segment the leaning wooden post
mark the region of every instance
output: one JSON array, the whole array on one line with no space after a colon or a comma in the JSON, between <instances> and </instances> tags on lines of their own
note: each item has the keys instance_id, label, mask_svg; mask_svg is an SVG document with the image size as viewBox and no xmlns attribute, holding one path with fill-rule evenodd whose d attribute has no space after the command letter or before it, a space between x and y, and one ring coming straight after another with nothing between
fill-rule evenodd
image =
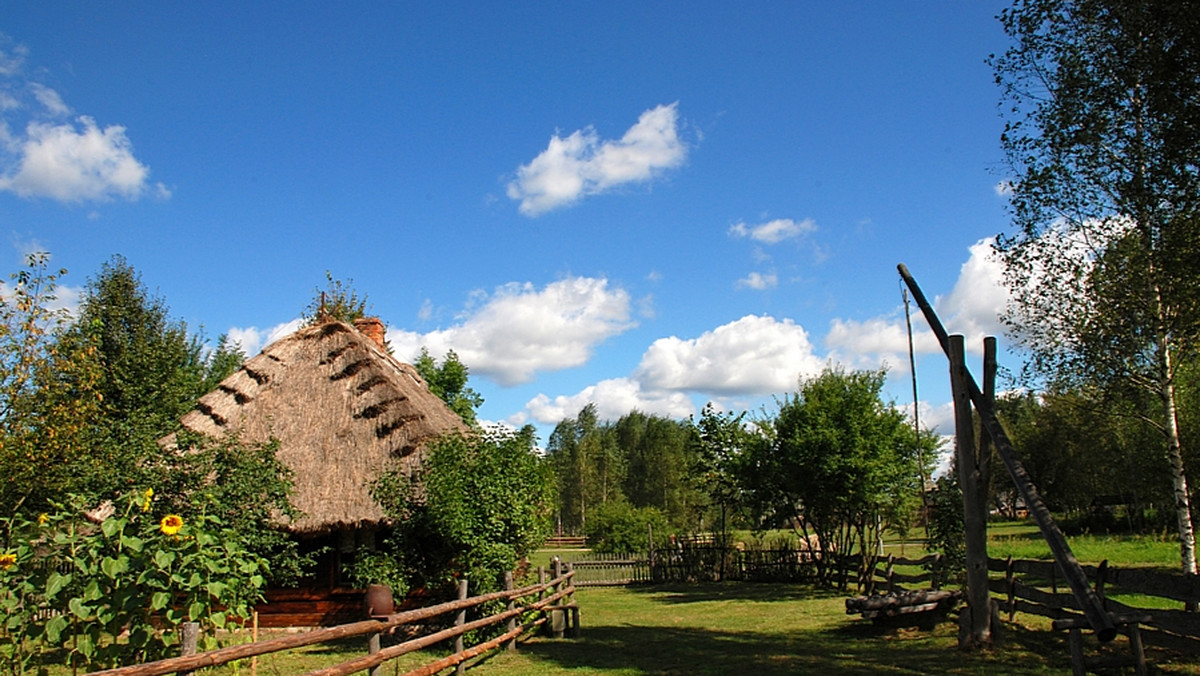
<instances>
[{"instance_id":1,"label":"leaning wooden post","mask_svg":"<svg viewBox=\"0 0 1200 676\"><path fill-rule=\"evenodd\" d=\"M468 580L464 578L459 581L458 590L458 600L465 600L468 596ZM465 608L457 614L455 622L455 627L461 627L466 622L466 610ZM455 653L461 653L464 649L464 642L463 635L459 634L455 640ZM455 672L457 676L463 676L465 669L465 661L457 663Z\"/></svg>"},{"instance_id":2,"label":"leaning wooden post","mask_svg":"<svg viewBox=\"0 0 1200 676\"><path fill-rule=\"evenodd\" d=\"M982 506L979 468L977 462L974 421L970 398L964 382L966 372L963 336L953 335L948 337L952 392L955 414L956 438L956 464L962 495L966 552L967 596L969 614L960 615L959 647L964 648L991 644L986 538L986 514Z\"/></svg>"},{"instance_id":3,"label":"leaning wooden post","mask_svg":"<svg viewBox=\"0 0 1200 676\"><path fill-rule=\"evenodd\" d=\"M506 571L504 578L504 587L506 592L512 592L514 588L514 575L512 571ZM506 628L509 633L513 632L516 628L517 622L517 616L515 615L508 620ZM516 650L517 644L515 637L507 643L506 648L510 652ZM510 596L507 605L508 612L514 611L516 604L515 598Z\"/></svg>"}]
</instances>

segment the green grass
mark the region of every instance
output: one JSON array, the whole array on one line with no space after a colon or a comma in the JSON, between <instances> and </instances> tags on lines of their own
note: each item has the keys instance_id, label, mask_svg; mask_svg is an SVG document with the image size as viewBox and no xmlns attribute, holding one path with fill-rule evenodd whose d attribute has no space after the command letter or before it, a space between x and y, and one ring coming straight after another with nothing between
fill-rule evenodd
<instances>
[{"instance_id":1,"label":"green grass","mask_svg":"<svg viewBox=\"0 0 1200 676\"><path fill-rule=\"evenodd\" d=\"M1098 565L1101 561L1108 560L1110 566L1123 567L1149 567L1161 569L1168 572L1177 572L1180 567L1180 551L1177 537L1170 535L1085 535L1067 536L1067 541L1076 559L1085 564ZM1052 559L1049 548L1034 523L1021 521L989 524L989 556L996 558L1012 557L1030 559Z\"/></svg>"},{"instance_id":2,"label":"green grass","mask_svg":"<svg viewBox=\"0 0 1200 676\"><path fill-rule=\"evenodd\" d=\"M832 676L855 674L1044 674L1069 672L1069 658L1064 634L1012 624L1002 648L984 653L960 653L956 647L956 626L951 619L931 628L883 628L844 612L844 594L800 585L725 583L707 585L587 589L576 594L582 611L583 632L581 638L558 640L537 637L522 644L517 653L501 653L487 659L473 673L488 676L699 674L751 673L768 676L799 673L815 673ZM1168 657L1152 651L1151 658L1163 673L1200 674L1200 669L1172 664Z\"/></svg>"}]
</instances>

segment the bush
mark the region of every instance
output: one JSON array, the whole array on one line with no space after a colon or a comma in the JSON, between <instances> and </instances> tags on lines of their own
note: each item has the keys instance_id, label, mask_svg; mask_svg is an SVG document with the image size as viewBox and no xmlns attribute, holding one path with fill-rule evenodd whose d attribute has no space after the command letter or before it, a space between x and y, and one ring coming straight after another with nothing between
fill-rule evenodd
<instances>
[{"instance_id":1,"label":"bush","mask_svg":"<svg viewBox=\"0 0 1200 676\"><path fill-rule=\"evenodd\" d=\"M624 501L611 501L601 505L590 513L585 532L594 551L602 553L629 553L647 550L648 536L652 531L656 541L664 541L668 533L669 526L665 515L655 507L634 507Z\"/></svg>"}]
</instances>

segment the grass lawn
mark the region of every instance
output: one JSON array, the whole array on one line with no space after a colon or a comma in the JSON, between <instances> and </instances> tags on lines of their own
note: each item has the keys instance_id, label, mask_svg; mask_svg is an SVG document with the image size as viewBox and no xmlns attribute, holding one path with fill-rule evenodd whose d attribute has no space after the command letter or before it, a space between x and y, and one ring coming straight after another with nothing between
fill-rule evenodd
<instances>
[{"instance_id":1,"label":"grass lawn","mask_svg":"<svg viewBox=\"0 0 1200 676\"><path fill-rule=\"evenodd\" d=\"M552 674L629 676L645 674L712 674L751 673L762 675L812 673L833 676L843 674L1060 674L1071 670L1065 634L1019 625L1011 626L1003 647L986 653L962 654L956 648L956 626L952 618L931 628L883 628L844 612L844 594L798 585L724 583L705 585L584 589L576 594L581 607L583 631L579 639L534 638L522 644L517 652L496 654L472 670L480 676L528 676ZM1162 673L1200 674L1200 667L1174 664L1169 656L1151 651L1151 659ZM1125 639L1117 639L1116 648L1126 649Z\"/></svg>"}]
</instances>

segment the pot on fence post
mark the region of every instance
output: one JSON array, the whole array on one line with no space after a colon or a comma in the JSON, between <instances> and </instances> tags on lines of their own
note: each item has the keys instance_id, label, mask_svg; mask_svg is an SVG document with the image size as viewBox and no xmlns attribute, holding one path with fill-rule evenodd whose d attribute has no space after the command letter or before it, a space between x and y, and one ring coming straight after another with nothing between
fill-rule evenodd
<instances>
[{"instance_id":1,"label":"pot on fence post","mask_svg":"<svg viewBox=\"0 0 1200 676\"><path fill-rule=\"evenodd\" d=\"M372 584L367 586L365 594L365 606L368 616L378 616L389 615L394 612L394 602L393 591L389 585L379 584Z\"/></svg>"}]
</instances>

